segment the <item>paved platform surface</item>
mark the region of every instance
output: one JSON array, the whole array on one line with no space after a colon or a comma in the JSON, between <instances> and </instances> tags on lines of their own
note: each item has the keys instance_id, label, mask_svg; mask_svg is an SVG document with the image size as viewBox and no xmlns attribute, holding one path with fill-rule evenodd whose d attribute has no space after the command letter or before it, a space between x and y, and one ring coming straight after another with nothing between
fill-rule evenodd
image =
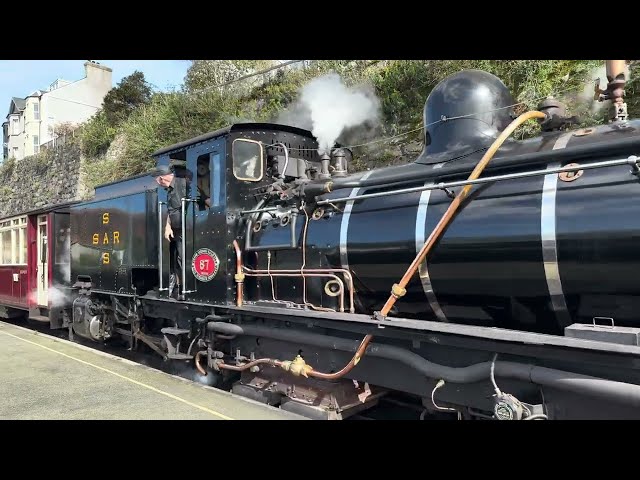
<instances>
[{"instance_id":1,"label":"paved platform surface","mask_svg":"<svg viewBox=\"0 0 640 480\"><path fill-rule=\"evenodd\" d=\"M296 415L147 367L116 356L4 322L0 322L0 419L128 419L279 420L306 419Z\"/></svg>"}]
</instances>

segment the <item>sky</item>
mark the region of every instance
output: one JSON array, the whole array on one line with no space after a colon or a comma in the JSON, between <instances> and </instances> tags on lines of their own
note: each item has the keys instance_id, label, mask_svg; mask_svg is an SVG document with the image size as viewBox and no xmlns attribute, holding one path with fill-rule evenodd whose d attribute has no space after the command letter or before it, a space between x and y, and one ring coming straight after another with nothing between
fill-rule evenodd
<instances>
[{"instance_id":1,"label":"sky","mask_svg":"<svg viewBox=\"0 0 640 480\"><path fill-rule=\"evenodd\" d=\"M23 98L39 89L45 89L58 78L74 81L84 78L84 64L87 60L0 60L0 119L4 120L9 108L12 96ZM136 70L143 72L147 81L151 84L153 89L165 91L180 87L191 61L182 60L94 60L103 65L109 67L113 70L113 87L117 86L121 79L131 74Z\"/></svg>"}]
</instances>

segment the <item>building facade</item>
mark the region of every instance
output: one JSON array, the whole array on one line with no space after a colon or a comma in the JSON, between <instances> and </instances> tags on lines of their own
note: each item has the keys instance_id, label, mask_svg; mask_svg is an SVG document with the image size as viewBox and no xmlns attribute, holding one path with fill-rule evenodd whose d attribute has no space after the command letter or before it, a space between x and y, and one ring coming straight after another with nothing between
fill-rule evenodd
<instances>
[{"instance_id":1,"label":"building facade","mask_svg":"<svg viewBox=\"0 0 640 480\"><path fill-rule=\"evenodd\" d=\"M24 147L24 117L23 113L26 105L26 100L22 98L13 97L10 103L9 112L3 125L3 151L5 154L4 158L22 158Z\"/></svg>"},{"instance_id":2,"label":"building facade","mask_svg":"<svg viewBox=\"0 0 640 480\"><path fill-rule=\"evenodd\" d=\"M62 126L77 126L90 118L101 108L103 100L112 87L112 69L93 62L86 62L84 65L86 77L74 82L58 79L49 86L47 90L39 90L24 98L12 98L6 120L3 124L3 149L4 159L11 158L18 160L40 152L40 146L56 138L59 134Z\"/></svg>"}]
</instances>

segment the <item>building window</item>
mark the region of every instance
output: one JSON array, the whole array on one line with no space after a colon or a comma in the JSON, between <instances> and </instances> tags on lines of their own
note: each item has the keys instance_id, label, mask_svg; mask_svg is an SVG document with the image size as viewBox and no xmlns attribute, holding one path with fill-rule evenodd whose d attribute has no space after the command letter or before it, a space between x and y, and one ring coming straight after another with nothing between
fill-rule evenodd
<instances>
[{"instance_id":1,"label":"building window","mask_svg":"<svg viewBox=\"0 0 640 480\"><path fill-rule=\"evenodd\" d=\"M34 134L33 139L34 153L39 153L40 147L39 140L39 136Z\"/></svg>"},{"instance_id":2,"label":"building window","mask_svg":"<svg viewBox=\"0 0 640 480\"><path fill-rule=\"evenodd\" d=\"M20 132L19 127L19 120L17 117L13 117L15 118L12 118L12 134L15 135L19 135Z\"/></svg>"},{"instance_id":3,"label":"building window","mask_svg":"<svg viewBox=\"0 0 640 480\"><path fill-rule=\"evenodd\" d=\"M34 103L34 120L40 120L40 114L39 103Z\"/></svg>"},{"instance_id":4,"label":"building window","mask_svg":"<svg viewBox=\"0 0 640 480\"><path fill-rule=\"evenodd\" d=\"M18 147L13 147L13 158L17 158L18 154Z\"/></svg>"}]
</instances>

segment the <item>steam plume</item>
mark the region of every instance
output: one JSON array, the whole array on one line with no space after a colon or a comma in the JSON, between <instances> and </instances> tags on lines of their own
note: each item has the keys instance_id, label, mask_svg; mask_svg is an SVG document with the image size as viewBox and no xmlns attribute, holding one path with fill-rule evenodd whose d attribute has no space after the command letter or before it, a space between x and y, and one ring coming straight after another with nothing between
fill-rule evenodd
<instances>
[{"instance_id":1,"label":"steam plume","mask_svg":"<svg viewBox=\"0 0 640 480\"><path fill-rule=\"evenodd\" d=\"M53 308L66 306L65 305L70 302L69 297L69 293L68 288L61 286L52 286L48 288L48 300Z\"/></svg>"},{"instance_id":2,"label":"steam plume","mask_svg":"<svg viewBox=\"0 0 640 480\"><path fill-rule=\"evenodd\" d=\"M341 135L346 132L352 137L357 129L370 130L378 124L380 116L380 103L372 89L362 86L348 88L337 74L331 73L312 80L302 88L299 100L289 109L282 113L278 119L278 123L287 124L310 130L317 139L319 144L319 153L322 154L330 150Z\"/></svg>"},{"instance_id":3,"label":"steam plume","mask_svg":"<svg viewBox=\"0 0 640 480\"><path fill-rule=\"evenodd\" d=\"M589 79L586 83L582 91L579 95L579 101L588 108L592 114L597 114L601 112L604 107L608 105L608 102L600 102L594 99L594 93L595 79L600 78L600 88L605 89L608 82L606 75L606 66L602 65L593 69L589 73Z\"/></svg>"}]
</instances>

